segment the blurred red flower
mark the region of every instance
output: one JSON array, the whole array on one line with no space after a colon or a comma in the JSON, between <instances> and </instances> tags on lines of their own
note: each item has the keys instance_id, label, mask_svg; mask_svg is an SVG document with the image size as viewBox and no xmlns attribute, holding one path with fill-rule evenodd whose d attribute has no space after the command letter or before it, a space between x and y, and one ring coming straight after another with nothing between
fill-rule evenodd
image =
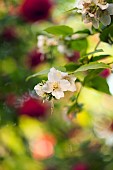
<instances>
[{"instance_id":1,"label":"blurred red flower","mask_svg":"<svg viewBox=\"0 0 113 170\"><path fill-rule=\"evenodd\" d=\"M51 0L24 0L21 6L20 7L20 14L23 19L29 22L35 22L40 20L44 20L48 18L49 16L52 5L52 4Z\"/></svg>"},{"instance_id":2,"label":"blurred red flower","mask_svg":"<svg viewBox=\"0 0 113 170\"><path fill-rule=\"evenodd\" d=\"M111 74L111 70L109 69L104 69L100 74L101 77L106 78Z\"/></svg>"},{"instance_id":3,"label":"blurred red flower","mask_svg":"<svg viewBox=\"0 0 113 170\"><path fill-rule=\"evenodd\" d=\"M36 50L38 49L35 49L28 54L27 63L30 68L33 68L40 64L46 60L46 55L41 53Z\"/></svg>"},{"instance_id":4,"label":"blurred red flower","mask_svg":"<svg viewBox=\"0 0 113 170\"><path fill-rule=\"evenodd\" d=\"M89 169L87 165L88 164L83 163L79 163L75 165L72 170L88 170Z\"/></svg>"},{"instance_id":5,"label":"blurred red flower","mask_svg":"<svg viewBox=\"0 0 113 170\"><path fill-rule=\"evenodd\" d=\"M67 61L73 62L77 62L80 57L80 52L76 51L75 50L72 56L67 56L65 57L69 60Z\"/></svg>"},{"instance_id":6,"label":"blurred red flower","mask_svg":"<svg viewBox=\"0 0 113 170\"><path fill-rule=\"evenodd\" d=\"M45 118L48 114L50 110L50 106L47 102L43 103L40 99L34 98L30 96L28 98L22 101L20 106L18 106L18 111L19 115L26 115L31 117L40 118Z\"/></svg>"}]
</instances>

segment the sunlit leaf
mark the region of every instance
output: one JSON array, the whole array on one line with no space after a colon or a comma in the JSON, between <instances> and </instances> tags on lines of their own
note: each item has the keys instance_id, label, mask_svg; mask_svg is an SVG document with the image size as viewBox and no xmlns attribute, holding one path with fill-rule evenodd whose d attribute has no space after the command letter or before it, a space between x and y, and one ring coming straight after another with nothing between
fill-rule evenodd
<instances>
[{"instance_id":1,"label":"sunlit leaf","mask_svg":"<svg viewBox=\"0 0 113 170\"><path fill-rule=\"evenodd\" d=\"M76 70L75 69L75 73L78 72L82 71L86 71L92 69L106 68L110 68L109 65L105 64L105 63L91 62L91 63L83 65Z\"/></svg>"},{"instance_id":2,"label":"sunlit leaf","mask_svg":"<svg viewBox=\"0 0 113 170\"><path fill-rule=\"evenodd\" d=\"M71 27L63 25L59 25L61 26L53 26L49 27L44 30L45 31L48 33L56 35L61 35L66 36L72 34L73 34L73 29Z\"/></svg>"}]
</instances>

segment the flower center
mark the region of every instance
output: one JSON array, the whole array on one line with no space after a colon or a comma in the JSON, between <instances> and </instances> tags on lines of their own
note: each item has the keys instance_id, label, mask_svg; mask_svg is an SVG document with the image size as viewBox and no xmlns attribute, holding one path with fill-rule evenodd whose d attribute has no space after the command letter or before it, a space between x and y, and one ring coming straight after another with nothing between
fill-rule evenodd
<instances>
[{"instance_id":1,"label":"flower center","mask_svg":"<svg viewBox=\"0 0 113 170\"><path fill-rule=\"evenodd\" d=\"M98 6L92 2L93 3L85 3L85 1L83 5L87 13L95 14L98 9Z\"/></svg>"},{"instance_id":2,"label":"flower center","mask_svg":"<svg viewBox=\"0 0 113 170\"><path fill-rule=\"evenodd\" d=\"M59 87L59 86L57 82L54 82L53 85L53 91L60 88Z\"/></svg>"}]
</instances>

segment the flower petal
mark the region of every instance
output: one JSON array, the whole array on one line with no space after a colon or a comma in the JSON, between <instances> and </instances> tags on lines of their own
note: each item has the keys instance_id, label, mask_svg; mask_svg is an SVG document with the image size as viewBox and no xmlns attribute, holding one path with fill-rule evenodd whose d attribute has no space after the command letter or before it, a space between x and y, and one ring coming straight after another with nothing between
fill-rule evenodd
<instances>
[{"instance_id":1,"label":"flower petal","mask_svg":"<svg viewBox=\"0 0 113 170\"><path fill-rule=\"evenodd\" d=\"M59 91L56 90L52 92L52 94L56 99L60 99L60 98L64 97L64 92L59 90Z\"/></svg>"},{"instance_id":2,"label":"flower petal","mask_svg":"<svg viewBox=\"0 0 113 170\"><path fill-rule=\"evenodd\" d=\"M43 85L42 90L47 93L51 93L53 91L52 87L52 83L48 81Z\"/></svg>"},{"instance_id":3,"label":"flower petal","mask_svg":"<svg viewBox=\"0 0 113 170\"><path fill-rule=\"evenodd\" d=\"M59 81L60 87L62 91L68 91L68 90L70 87L70 82L67 80L62 79L62 80Z\"/></svg>"},{"instance_id":4,"label":"flower petal","mask_svg":"<svg viewBox=\"0 0 113 170\"><path fill-rule=\"evenodd\" d=\"M97 3L97 7L98 6L103 10L107 9L109 5L108 3L104 5L103 5L99 3Z\"/></svg>"},{"instance_id":5,"label":"flower petal","mask_svg":"<svg viewBox=\"0 0 113 170\"><path fill-rule=\"evenodd\" d=\"M111 19L110 15L105 15L103 12L103 14L100 18L100 22L105 26L109 25L111 23Z\"/></svg>"},{"instance_id":6,"label":"flower petal","mask_svg":"<svg viewBox=\"0 0 113 170\"><path fill-rule=\"evenodd\" d=\"M92 25L95 26L93 27L97 29L99 26L99 21L95 19L93 19L92 21Z\"/></svg>"},{"instance_id":7,"label":"flower petal","mask_svg":"<svg viewBox=\"0 0 113 170\"><path fill-rule=\"evenodd\" d=\"M66 76L68 74L60 71L58 69L57 71L54 67L52 68L51 68L49 73L48 74L48 79L50 82L54 82L58 81L62 79L62 76Z\"/></svg>"},{"instance_id":8,"label":"flower petal","mask_svg":"<svg viewBox=\"0 0 113 170\"><path fill-rule=\"evenodd\" d=\"M39 84L37 84L34 88L34 89L39 96L43 97L44 95L44 91L42 90L42 86Z\"/></svg>"},{"instance_id":9,"label":"flower petal","mask_svg":"<svg viewBox=\"0 0 113 170\"><path fill-rule=\"evenodd\" d=\"M109 4L109 5L107 9L107 10L109 14L109 15L113 15L113 3Z\"/></svg>"}]
</instances>

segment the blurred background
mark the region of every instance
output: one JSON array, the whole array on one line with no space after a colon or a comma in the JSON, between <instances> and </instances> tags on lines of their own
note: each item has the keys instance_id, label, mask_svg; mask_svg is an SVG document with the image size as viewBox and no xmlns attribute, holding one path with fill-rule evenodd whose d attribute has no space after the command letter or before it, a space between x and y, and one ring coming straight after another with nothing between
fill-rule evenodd
<instances>
[{"instance_id":1,"label":"blurred background","mask_svg":"<svg viewBox=\"0 0 113 170\"><path fill-rule=\"evenodd\" d=\"M89 24L85 25L81 20L81 16L72 12L66 12L74 7L75 1L71 0L68 2L64 0L0 0L0 84L0 170L113 170L113 95L113 75L109 69L105 69L99 76L99 79L92 89L92 85L87 85L90 87L83 87L78 99L79 105L72 110L71 114L67 114L68 111L73 102L80 87L80 82L77 83L77 92L74 94L67 92L64 98L54 102L53 114L51 110L52 106L51 102L43 102L35 93L34 86L43 80L47 80L47 76L38 76L28 80L26 80L27 77L40 71L51 68L53 66L60 66L72 62L78 62L78 60L82 54L93 51L99 40L99 34L95 33L94 35L84 36L80 45L79 42L78 37L73 37L77 43L73 49L73 54L71 57L60 50L58 51L56 47L53 44L46 48L46 52L40 51L37 41L39 35L50 36L44 31L47 27L55 25L67 25L73 28L75 32L80 30L87 29L91 30L91 25ZM106 62L113 62L113 46L101 41L98 48L104 49L103 55L109 55L109 58L103 60ZM81 79L83 75L80 75Z\"/></svg>"}]
</instances>

